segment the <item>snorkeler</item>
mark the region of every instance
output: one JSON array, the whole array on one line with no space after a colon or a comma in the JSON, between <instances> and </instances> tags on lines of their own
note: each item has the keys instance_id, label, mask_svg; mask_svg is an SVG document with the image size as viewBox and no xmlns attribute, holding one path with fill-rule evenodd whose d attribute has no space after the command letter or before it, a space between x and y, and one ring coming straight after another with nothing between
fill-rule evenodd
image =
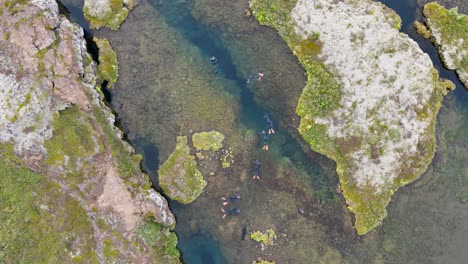
<instances>
[{"instance_id":1,"label":"snorkeler","mask_svg":"<svg viewBox=\"0 0 468 264\"><path fill-rule=\"evenodd\" d=\"M209 59L212 64L212 65L216 65L217 63L217 58L213 56L212 55Z\"/></svg>"},{"instance_id":2,"label":"snorkeler","mask_svg":"<svg viewBox=\"0 0 468 264\"><path fill-rule=\"evenodd\" d=\"M226 198L227 197L221 197L221 198L224 202L223 201L223 206L228 205L226 204L232 203L237 200L240 200L241 196L239 194L235 193L236 194L231 195Z\"/></svg>"},{"instance_id":3,"label":"snorkeler","mask_svg":"<svg viewBox=\"0 0 468 264\"><path fill-rule=\"evenodd\" d=\"M259 174L260 167L261 163L259 160L255 159L254 162L254 170L253 177L254 181L256 179L260 179Z\"/></svg>"},{"instance_id":4,"label":"snorkeler","mask_svg":"<svg viewBox=\"0 0 468 264\"><path fill-rule=\"evenodd\" d=\"M240 209L236 208L233 208L225 210L222 207L221 211L225 214L223 214L223 219L228 215L236 215L240 214Z\"/></svg>"},{"instance_id":5,"label":"snorkeler","mask_svg":"<svg viewBox=\"0 0 468 264\"><path fill-rule=\"evenodd\" d=\"M268 130L268 134L275 134L275 132L273 128L273 123L270 118L268 114L266 113L264 113L264 118L266 122Z\"/></svg>"},{"instance_id":6,"label":"snorkeler","mask_svg":"<svg viewBox=\"0 0 468 264\"><path fill-rule=\"evenodd\" d=\"M263 129L261 133L259 133L262 137L263 141L263 145L262 149L264 150L268 150L269 149L268 142L269 137L268 133L264 130Z\"/></svg>"},{"instance_id":7,"label":"snorkeler","mask_svg":"<svg viewBox=\"0 0 468 264\"><path fill-rule=\"evenodd\" d=\"M246 80L247 85L252 84L257 80L261 80L264 75L263 73L259 72L258 73L250 75L247 80L247 82Z\"/></svg>"},{"instance_id":8,"label":"snorkeler","mask_svg":"<svg viewBox=\"0 0 468 264\"><path fill-rule=\"evenodd\" d=\"M213 66L214 72L215 74L218 73L217 58L213 56L212 55L209 59L211 63Z\"/></svg>"}]
</instances>

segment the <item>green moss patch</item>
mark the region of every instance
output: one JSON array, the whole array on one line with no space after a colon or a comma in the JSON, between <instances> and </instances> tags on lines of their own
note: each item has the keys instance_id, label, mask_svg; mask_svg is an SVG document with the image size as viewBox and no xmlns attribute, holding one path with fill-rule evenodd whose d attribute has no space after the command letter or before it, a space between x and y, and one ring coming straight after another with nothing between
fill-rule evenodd
<instances>
[{"instance_id":1,"label":"green moss patch","mask_svg":"<svg viewBox=\"0 0 468 264\"><path fill-rule=\"evenodd\" d=\"M193 155L190 155L190 150L186 136L178 136L177 141L176 148L170 156L159 169L159 181L160 185L164 191L170 198L185 204L193 202L202 192L206 184L206 182L201 173L197 168L197 164Z\"/></svg>"},{"instance_id":2,"label":"green moss patch","mask_svg":"<svg viewBox=\"0 0 468 264\"><path fill-rule=\"evenodd\" d=\"M176 246L177 244L177 237L175 233L170 231L169 229L151 220L147 220L140 225L137 230L138 238L142 239L144 243L148 246L156 249L163 253L163 255L173 257L180 257L180 253Z\"/></svg>"},{"instance_id":3,"label":"green moss patch","mask_svg":"<svg viewBox=\"0 0 468 264\"><path fill-rule=\"evenodd\" d=\"M208 132L204 132L198 133L193 134L192 138L193 144L194 147L199 150L208 150L212 149L212 150L216 151L223 147L223 145L224 135L217 131L212 131Z\"/></svg>"},{"instance_id":4,"label":"green moss patch","mask_svg":"<svg viewBox=\"0 0 468 264\"><path fill-rule=\"evenodd\" d=\"M275 232L273 229L269 229L262 232L263 231L256 231L252 233L251 234L251 238L256 241L261 243L264 245L273 245L277 237Z\"/></svg>"},{"instance_id":5,"label":"green moss patch","mask_svg":"<svg viewBox=\"0 0 468 264\"><path fill-rule=\"evenodd\" d=\"M127 18L129 11L133 6L133 0L127 1L131 3L127 6L123 6L125 1L119 0L110 0L94 1L86 0L83 9L85 18L90 22L90 27L94 29L98 29L104 26L109 28L113 30L117 30L122 22Z\"/></svg>"},{"instance_id":6,"label":"green moss patch","mask_svg":"<svg viewBox=\"0 0 468 264\"><path fill-rule=\"evenodd\" d=\"M81 112L81 111L76 105L59 112L59 113L54 116L53 125L53 137L44 143L47 150L47 154L46 163L50 165L61 165L65 160L65 156L69 157L72 165L79 159L88 157L95 152L97 141L93 140L96 136L96 132L92 129L91 125ZM99 144L97 148L101 147Z\"/></svg>"},{"instance_id":7,"label":"green moss patch","mask_svg":"<svg viewBox=\"0 0 468 264\"><path fill-rule=\"evenodd\" d=\"M0 259L8 263L16 263L19 259L23 263L71 263L86 260L86 263L97 263L97 255L93 250L96 246L93 237L93 230L85 212L78 202L61 192L59 186L47 179L42 175L34 173L30 170L15 164L8 159L15 155L10 152L11 148L0 147Z\"/></svg>"},{"instance_id":8,"label":"green moss patch","mask_svg":"<svg viewBox=\"0 0 468 264\"><path fill-rule=\"evenodd\" d=\"M439 46L439 51L446 67L457 71L461 80L466 86L468 83L468 42L466 41L468 38L468 16L463 14L459 14L457 8L447 9L435 2L432 2L425 5L423 9L423 13L426 18L426 23L433 32L437 32L438 37L434 37L433 41Z\"/></svg>"},{"instance_id":9,"label":"green moss patch","mask_svg":"<svg viewBox=\"0 0 468 264\"><path fill-rule=\"evenodd\" d=\"M416 20L413 25L417 33L424 37L424 38L428 39L431 35L431 31L423 24L417 21Z\"/></svg>"},{"instance_id":10,"label":"green moss patch","mask_svg":"<svg viewBox=\"0 0 468 264\"><path fill-rule=\"evenodd\" d=\"M100 39L94 37L93 40L97 45L99 49L99 62L98 69L99 77L103 80L108 81L108 87L112 87L117 81L118 77L118 65L117 56L115 52L112 48L109 42L106 38Z\"/></svg>"}]
</instances>

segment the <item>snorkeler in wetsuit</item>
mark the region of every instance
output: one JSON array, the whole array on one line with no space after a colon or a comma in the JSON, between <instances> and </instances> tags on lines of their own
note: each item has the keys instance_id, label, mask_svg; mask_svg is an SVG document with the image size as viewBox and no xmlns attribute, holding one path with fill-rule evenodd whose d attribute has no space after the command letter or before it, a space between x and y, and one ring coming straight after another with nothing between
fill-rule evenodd
<instances>
[{"instance_id":1,"label":"snorkeler in wetsuit","mask_svg":"<svg viewBox=\"0 0 468 264\"><path fill-rule=\"evenodd\" d=\"M268 130L268 134L275 134L274 128L273 127L273 123L270 118L268 114L266 113L264 113L264 119L265 119Z\"/></svg>"},{"instance_id":2,"label":"snorkeler in wetsuit","mask_svg":"<svg viewBox=\"0 0 468 264\"><path fill-rule=\"evenodd\" d=\"M212 65L213 65L214 71L216 73L218 72L217 65L217 58L213 56L212 55L209 59Z\"/></svg>"},{"instance_id":3,"label":"snorkeler in wetsuit","mask_svg":"<svg viewBox=\"0 0 468 264\"><path fill-rule=\"evenodd\" d=\"M240 209L236 208L230 208L232 209L228 209L226 210L222 209L220 210L224 213L223 215L223 219L228 215L236 215L240 214Z\"/></svg>"},{"instance_id":4,"label":"snorkeler in wetsuit","mask_svg":"<svg viewBox=\"0 0 468 264\"><path fill-rule=\"evenodd\" d=\"M269 148L268 143L269 137L268 133L264 130L263 129L261 133L259 133L262 137L263 143L263 145L262 149L264 150L268 150Z\"/></svg>"},{"instance_id":5,"label":"snorkeler in wetsuit","mask_svg":"<svg viewBox=\"0 0 468 264\"><path fill-rule=\"evenodd\" d=\"M254 170L253 177L254 181L256 179L260 179L259 174L260 167L261 163L259 160L255 159L254 162Z\"/></svg>"},{"instance_id":6,"label":"snorkeler in wetsuit","mask_svg":"<svg viewBox=\"0 0 468 264\"><path fill-rule=\"evenodd\" d=\"M240 200L241 196L239 194L235 193L236 194L231 195L226 198L227 197L221 197L221 198L224 202L223 201L223 206L228 205L226 204L232 203L237 200Z\"/></svg>"},{"instance_id":7,"label":"snorkeler in wetsuit","mask_svg":"<svg viewBox=\"0 0 468 264\"><path fill-rule=\"evenodd\" d=\"M264 75L263 73L259 72L258 73L250 75L247 80L247 82L246 80L247 85L253 84L256 80L259 80L260 81Z\"/></svg>"}]
</instances>

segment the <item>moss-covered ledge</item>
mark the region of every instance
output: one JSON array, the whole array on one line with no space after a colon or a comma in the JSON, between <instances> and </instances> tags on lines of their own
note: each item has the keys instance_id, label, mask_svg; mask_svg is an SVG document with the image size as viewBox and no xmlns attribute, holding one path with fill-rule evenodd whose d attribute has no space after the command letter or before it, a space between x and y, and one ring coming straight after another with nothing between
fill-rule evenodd
<instances>
[{"instance_id":1,"label":"moss-covered ledge","mask_svg":"<svg viewBox=\"0 0 468 264\"><path fill-rule=\"evenodd\" d=\"M83 8L84 15L86 19L90 22L90 27L94 29L98 29L102 27L107 27L113 30L117 30L126 18L127 18L129 11L133 9L134 4L134 0L85 0Z\"/></svg>"},{"instance_id":2,"label":"moss-covered ledge","mask_svg":"<svg viewBox=\"0 0 468 264\"><path fill-rule=\"evenodd\" d=\"M308 81L298 102L296 112L301 118L299 132L314 150L336 161L341 189L350 209L355 215L355 228L359 234L365 234L380 224L386 213L385 207L397 189L417 179L426 169L434 154L435 146L435 120L443 98L450 83L440 81L429 57L421 51L415 42L398 31L402 21L395 12L379 3L365 0L360 1L348 0L338 2L330 0L307 1L301 0L251 0L251 8L259 23L275 28L297 57L307 72Z\"/></svg>"},{"instance_id":3,"label":"moss-covered ledge","mask_svg":"<svg viewBox=\"0 0 468 264\"><path fill-rule=\"evenodd\" d=\"M426 25L430 28L432 35L432 40L438 47L439 54L440 54L445 66L449 69L456 71L460 79L464 84L466 89L468 86L468 15L458 13L457 8L453 8L448 10L436 2L432 2L425 5L423 9L423 13L426 19ZM424 36L428 35L424 32ZM418 33L422 34L419 30Z\"/></svg>"},{"instance_id":4,"label":"moss-covered ledge","mask_svg":"<svg viewBox=\"0 0 468 264\"><path fill-rule=\"evenodd\" d=\"M115 52L112 48L109 42L106 38L100 39L94 37L93 40L99 48L99 56L98 75L102 81L108 81L108 87L112 87L116 83L118 79L118 63L117 56Z\"/></svg>"},{"instance_id":5,"label":"moss-covered ledge","mask_svg":"<svg viewBox=\"0 0 468 264\"><path fill-rule=\"evenodd\" d=\"M186 136L178 136L177 141L176 148L159 169L159 184L166 194L171 198L181 203L186 204L193 202L202 192L207 183L204 179L202 174L197 168L197 164L194 156L190 154L190 149L187 138Z\"/></svg>"}]
</instances>

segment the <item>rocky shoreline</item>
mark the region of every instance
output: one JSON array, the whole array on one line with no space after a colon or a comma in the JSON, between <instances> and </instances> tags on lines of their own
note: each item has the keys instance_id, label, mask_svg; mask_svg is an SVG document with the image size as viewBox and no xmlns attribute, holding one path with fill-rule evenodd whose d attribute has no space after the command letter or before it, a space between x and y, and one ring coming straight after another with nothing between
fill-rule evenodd
<instances>
[{"instance_id":1,"label":"rocky shoreline","mask_svg":"<svg viewBox=\"0 0 468 264\"><path fill-rule=\"evenodd\" d=\"M24 234L32 233L44 242L53 234L69 237L69 241L54 240L58 248L68 244L67 254L58 257L64 262L94 259L99 262L144 262L161 261L165 263L179 263L179 253L176 247L177 237L170 231L175 225L175 220L164 198L150 187L149 177L140 171L141 156L136 154L130 145L121 139L122 133L114 125L114 116L104 103L100 87L106 78L88 53L82 29L60 14L55 0L35 1L7 1L0 9L0 32L2 36L0 43L0 107L0 154L7 164L0 169L13 176L12 168L16 166L19 178L25 176L21 172L30 168L39 180L52 186L47 192L23 193L24 197L35 196L33 200L23 200L12 206L45 209L24 213L35 215L37 224L27 225ZM18 243L23 236L19 233L1 242L6 251L1 258L8 260L20 259L33 261L36 253L24 251ZM79 225L72 225L70 233L63 233L69 227L53 226L51 231L44 233L34 231L45 227L41 219L51 217L57 221L71 221L71 216L86 219ZM36 204L43 196L58 195L54 203ZM65 206L60 207L65 202L80 208L69 212ZM47 263L48 250L57 250L52 247L41 254ZM108 61L100 60L100 69ZM2 219L12 217L2 213ZM5 185L6 190L15 185ZM52 251L50 257L57 258Z\"/></svg>"},{"instance_id":2,"label":"rocky shoreline","mask_svg":"<svg viewBox=\"0 0 468 264\"><path fill-rule=\"evenodd\" d=\"M398 31L401 21L396 13L383 5L370 1L346 1L338 3L331 1L250 1L254 16L262 24L274 27L285 41L307 71L308 81L300 99L296 110L301 119L299 132L314 150L336 161L340 182L340 187L351 211L355 214L355 227L359 234L365 234L380 224L386 213L385 208L394 192L399 188L415 180L424 172L431 161L435 150L435 119L447 88L454 85L440 81L428 55L423 53L414 41Z\"/></svg>"}]
</instances>

